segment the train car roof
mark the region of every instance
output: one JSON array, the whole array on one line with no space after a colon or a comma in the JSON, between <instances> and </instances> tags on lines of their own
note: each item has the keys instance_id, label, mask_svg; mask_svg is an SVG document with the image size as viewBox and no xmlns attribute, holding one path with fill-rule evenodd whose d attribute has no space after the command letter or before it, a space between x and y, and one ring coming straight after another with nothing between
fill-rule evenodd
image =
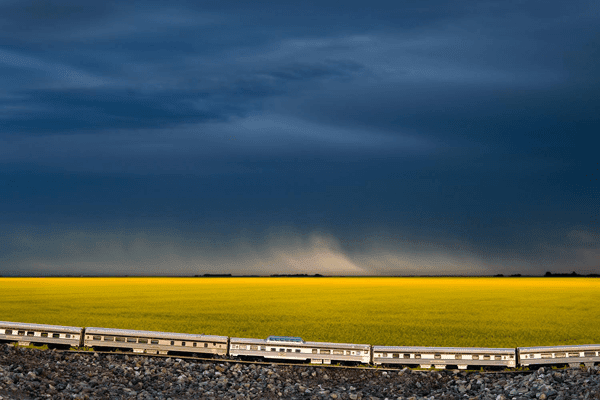
<instances>
[{"instance_id":1,"label":"train car roof","mask_svg":"<svg viewBox=\"0 0 600 400\"><path fill-rule=\"evenodd\" d=\"M81 333L83 328L81 327L64 326L56 325L41 324L25 323L5 321L0 321L0 327L4 328L21 329L28 330L26 329L35 330L47 330L60 331L72 333Z\"/></svg>"},{"instance_id":2,"label":"train car roof","mask_svg":"<svg viewBox=\"0 0 600 400\"><path fill-rule=\"evenodd\" d=\"M343 343L321 342L313 342L309 341L297 342L273 342L266 339L246 338L235 338L233 337L230 339L231 343L244 343L264 345L275 345L279 344L284 345L284 344L289 345L296 346L300 345L304 347L329 347L350 348L354 348L358 347L365 348L370 348L370 344L357 344Z\"/></svg>"},{"instance_id":3,"label":"train car roof","mask_svg":"<svg viewBox=\"0 0 600 400\"><path fill-rule=\"evenodd\" d=\"M226 341L227 341L227 336L208 335L183 333L168 332L152 331L132 330L108 328L89 327L84 331L88 334L112 335L117 336L121 335L126 336L131 336L155 338L183 339L190 340Z\"/></svg>"},{"instance_id":4,"label":"train car roof","mask_svg":"<svg viewBox=\"0 0 600 400\"><path fill-rule=\"evenodd\" d=\"M546 346L524 347L520 347L517 349L521 352L537 352L560 351L578 351L590 349L600 349L600 344L589 344L585 345L572 345L550 346Z\"/></svg>"},{"instance_id":5,"label":"train car roof","mask_svg":"<svg viewBox=\"0 0 600 400\"><path fill-rule=\"evenodd\" d=\"M386 352L439 352L468 353L476 352L479 353L488 353L492 354L497 353L515 352L515 348L484 348L472 347L474 348L466 347L437 347L415 346L373 346L373 351Z\"/></svg>"}]
</instances>

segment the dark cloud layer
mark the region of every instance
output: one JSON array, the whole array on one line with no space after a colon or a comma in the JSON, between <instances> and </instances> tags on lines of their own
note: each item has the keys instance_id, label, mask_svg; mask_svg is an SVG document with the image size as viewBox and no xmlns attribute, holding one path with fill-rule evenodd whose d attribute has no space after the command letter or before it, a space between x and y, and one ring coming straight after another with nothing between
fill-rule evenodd
<instances>
[{"instance_id":1,"label":"dark cloud layer","mask_svg":"<svg viewBox=\"0 0 600 400\"><path fill-rule=\"evenodd\" d=\"M307 272L341 274L472 274L568 272L600 272L599 202L597 154L600 100L599 6L592 1L503 3L491 2L315 2L96 2L0 1L0 208L0 274L162 274Z\"/></svg>"}]
</instances>

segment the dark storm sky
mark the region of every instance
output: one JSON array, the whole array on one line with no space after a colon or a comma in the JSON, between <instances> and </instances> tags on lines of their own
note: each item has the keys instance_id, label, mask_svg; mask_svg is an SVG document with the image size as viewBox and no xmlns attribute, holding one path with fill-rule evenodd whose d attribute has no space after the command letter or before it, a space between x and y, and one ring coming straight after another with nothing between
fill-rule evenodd
<instances>
[{"instance_id":1,"label":"dark storm sky","mask_svg":"<svg viewBox=\"0 0 600 400\"><path fill-rule=\"evenodd\" d=\"M192 274L215 273L252 274L291 273L352 274L542 274L546 271L600 273L598 155L600 124L600 4L596 1L331 1L230 1L108 2L0 0L0 274Z\"/></svg>"}]
</instances>

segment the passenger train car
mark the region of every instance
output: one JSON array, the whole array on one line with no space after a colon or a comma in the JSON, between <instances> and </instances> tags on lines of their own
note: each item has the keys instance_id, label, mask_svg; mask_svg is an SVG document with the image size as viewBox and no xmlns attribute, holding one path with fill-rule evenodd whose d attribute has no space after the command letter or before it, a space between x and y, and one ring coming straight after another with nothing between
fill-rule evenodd
<instances>
[{"instance_id":1,"label":"passenger train car","mask_svg":"<svg viewBox=\"0 0 600 400\"><path fill-rule=\"evenodd\" d=\"M399 346L373 346L366 344L331 343L325 342L308 342L299 337L283 336L270 336L266 339L256 339L209 335L100 328L87 328L0 321L0 341L17 343L21 345L46 344L55 346L90 347L97 349L113 349L138 353L163 354L213 355L246 358L259 358L268 360L309 361L314 364L353 363L392 366L410 366L443 368L452 367L463 369L470 367L497 367L512 368L555 364L575 366L582 364L590 366L600 362L600 344L592 345L552 346L509 348L478 348Z\"/></svg>"},{"instance_id":2,"label":"passenger train car","mask_svg":"<svg viewBox=\"0 0 600 400\"><path fill-rule=\"evenodd\" d=\"M546 364L568 364L571 366L577 366L582 363L587 366L591 366L600 361L600 345L577 345L573 346L554 346L524 347L518 348L519 360L519 365L524 366Z\"/></svg>"},{"instance_id":3,"label":"passenger train car","mask_svg":"<svg viewBox=\"0 0 600 400\"><path fill-rule=\"evenodd\" d=\"M298 360L310 360L311 363L320 364L331 364L331 362L363 363L367 364L370 362L371 346L366 344L353 344L318 342L306 342L299 337L275 336L270 336L266 339L230 338L230 356L259 357L273 359Z\"/></svg>"},{"instance_id":4,"label":"passenger train car","mask_svg":"<svg viewBox=\"0 0 600 400\"><path fill-rule=\"evenodd\" d=\"M169 352L188 353L216 354L227 355L228 337L224 336L202 335L195 334L173 333L149 331L114 329L100 328L85 328L85 336L83 344L87 347L130 349L134 352L140 353L159 354L168 354Z\"/></svg>"},{"instance_id":5,"label":"passenger train car","mask_svg":"<svg viewBox=\"0 0 600 400\"><path fill-rule=\"evenodd\" d=\"M75 347L80 346L83 328L64 326L23 323L0 321L0 340L15 342L21 345L38 344L52 344L73 346Z\"/></svg>"},{"instance_id":6,"label":"passenger train car","mask_svg":"<svg viewBox=\"0 0 600 400\"><path fill-rule=\"evenodd\" d=\"M417 365L422 368L429 368L433 366L436 368L445 368L448 366L455 366L459 369L465 369L469 366L493 366L508 367L512 368L516 367L516 350L513 348L455 348L433 347L389 346L373 346L373 365L392 365L396 364L405 365Z\"/></svg>"}]
</instances>

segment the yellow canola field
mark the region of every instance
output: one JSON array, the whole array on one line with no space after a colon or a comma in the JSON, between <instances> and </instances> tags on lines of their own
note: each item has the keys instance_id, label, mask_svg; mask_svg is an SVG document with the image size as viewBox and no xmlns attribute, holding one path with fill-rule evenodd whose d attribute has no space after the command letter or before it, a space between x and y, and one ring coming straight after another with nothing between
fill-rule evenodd
<instances>
[{"instance_id":1,"label":"yellow canola field","mask_svg":"<svg viewBox=\"0 0 600 400\"><path fill-rule=\"evenodd\" d=\"M600 343L600 279L585 278L239 278L0 278L0 320L76 326L101 327L210 334L238 337L265 338L269 335L301 336L306 340L391 345L503 347Z\"/></svg>"}]
</instances>

